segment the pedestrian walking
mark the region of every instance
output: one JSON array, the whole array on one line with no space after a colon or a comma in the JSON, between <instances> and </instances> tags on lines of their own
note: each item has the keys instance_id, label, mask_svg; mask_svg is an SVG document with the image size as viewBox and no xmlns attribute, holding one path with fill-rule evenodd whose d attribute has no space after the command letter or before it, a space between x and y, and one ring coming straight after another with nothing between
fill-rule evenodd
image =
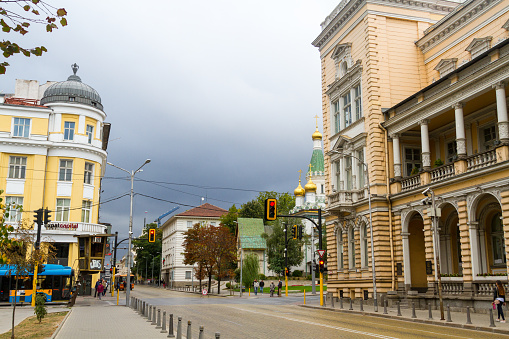
<instances>
[{"instance_id":1,"label":"pedestrian walking","mask_svg":"<svg viewBox=\"0 0 509 339\"><path fill-rule=\"evenodd\" d=\"M275 289L275 285L273 281L272 281L269 288L270 288L270 297L274 297L273 296Z\"/></svg>"},{"instance_id":2,"label":"pedestrian walking","mask_svg":"<svg viewBox=\"0 0 509 339\"><path fill-rule=\"evenodd\" d=\"M104 287L102 283L99 282L98 286L97 284L97 293L99 300L101 300L101 296L102 296L104 291Z\"/></svg>"},{"instance_id":3,"label":"pedestrian walking","mask_svg":"<svg viewBox=\"0 0 509 339\"><path fill-rule=\"evenodd\" d=\"M506 322L505 319L502 306L505 306L505 291L503 286L500 280L496 280L496 286L494 290L494 301L492 304L497 307L498 315L496 321L504 323Z\"/></svg>"},{"instance_id":4,"label":"pedestrian walking","mask_svg":"<svg viewBox=\"0 0 509 339\"><path fill-rule=\"evenodd\" d=\"M101 281L102 280L98 279L95 285L94 299L95 298L97 297L98 287L101 283Z\"/></svg>"},{"instance_id":5,"label":"pedestrian walking","mask_svg":"<svg viewBox=\"0 0 509 339\"><path fill-rule=\"evenodd\" d=\"M259 284L260 288L260 293L263 294L264 282L262 279Z\"/></svg>"},{"instance_id":6,"label":"pedestrian walking","mask_svg":"<svg viewBox=\"0 0 509 339\"><path fill-rule=\"evenodd\" d=\"M256 296L258 291L259 286L259 282L255 279L254 284L254 290Z\"/></svg>"},{"instance_id":7,"label":"pedestrian walking","mask_svg":"<svg viewBox=\"0 0 509 339\"><path fill-rule=\"evenodd\" d=\"M278 297L281 297L282 283L281 279L279 279L278 286Z\"/></svg>"},{"instance_id":8,"label":"pedestrian walking","mask_svg":"<svg viewBox=\"0 0 509 339\"><path fill-rule=\"evenodd\" d=\"M107 290L108 284L106 281L106 280L103 279L102 283L103 287L103 295L102 293L103 297L105 295Z\"/></svg>"}]
</instances>

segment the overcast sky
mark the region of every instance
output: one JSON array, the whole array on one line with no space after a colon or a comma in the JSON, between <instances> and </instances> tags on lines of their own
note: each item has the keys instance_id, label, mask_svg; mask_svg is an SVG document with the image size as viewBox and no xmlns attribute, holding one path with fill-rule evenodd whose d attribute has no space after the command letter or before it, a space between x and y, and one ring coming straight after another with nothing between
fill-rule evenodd
<instances>
[{"instance_id":1,"label":"overcast sky","mask_svg":"<svg viewBox=\"0 0 509 339\"><path fill-rule=\"evenodd\" d=\"M54 6L67 8L69 26L45 34L43 27L33 27L23 39L11 32L6 38L19 41L27 47L43 44L49 51L41 57L10 57L6 75L0 76L0 92L13 94L15 79L33 79L41 82L66 80L72 73L70 65L75 62L80 66L78 73L83 82L99 91L108 121L112 125L108 150L108 161L128 170L135 170L149 157L152 161L136 177L135 192L176 203L135 196L134 235L140 234L144 217L150 222L173 207L183 203L177 213L202 203L202 196L208 203L227 209L233 204L240 205L256 197L259 191L293 192L298 183L298 170L306 170L312 154L312 134L315 128L315 115L320 115L319 128L321 132L321 93L319 52L311 43L320 33L320 24L340 0L305 1L301 0L254 1L248 0L192 1L77 1L47 0ZM100 221L111 223L121 236L127 236L129 217L129 196L102 205ZM130 184L125 173L108 165L103 184L102 201L129 192Z\"/></svg>"}]
</instances>

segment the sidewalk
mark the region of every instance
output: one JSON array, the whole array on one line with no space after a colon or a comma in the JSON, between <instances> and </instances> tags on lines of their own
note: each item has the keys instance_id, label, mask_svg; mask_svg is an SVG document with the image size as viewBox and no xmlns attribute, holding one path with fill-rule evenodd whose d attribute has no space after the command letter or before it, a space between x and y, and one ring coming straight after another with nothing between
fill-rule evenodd
<instances>
[{"instance_id":1,"label":"sidewalk","mask_svg":"<svg viewBox=\"0 0 509 339\"><path fill-rule=\"evenodd\" d=\"M12 314L13 310L12 306L10 307L0 307L0 334L4 333L11 330L12 320ZM15 326L27 318L35 315L33 307L29 306L21 306L17 305L15 313ZM64 306L47 306L47 312L50 313L66 311L69 311L70 309Z\"/></svg>"},{"instance_id":2,"label":"sidewalk","mask_svg":"<svg viewBox=\"0 0 509 339\"><path fill-rule=\"evenodd\" d=\"M71 338L75 339L84 338L166 338L168 333L161 333L144 318L131 309L125 306L125 293L120 294L119 306L116 306L116 296L112 297L107 294L100 300L93 297L78 297L72 311L54 337L58 339Z\"/></svg>"},{"instance_id":3,"label":"sidewalk","mask_svg":"<svg viewBox=\"0 0 509 339\"><path fill-rule=\"evenodd\" d=\"M466 324L467 317L465 312L451 312L451 318L452 322L440 321L440 310L432 310L432 320L428 319L429 315L429 311L416 309L416 318L411 318L412 314L411 308L401 308L401 316L397 316L397 308L387 308L387 314L384 314L384 306L378 306L378 312L374 312L374 305L364 305L364 311L360 311L360 306L358 303L353 305L353 310L349 310L350 306L349 300L343 300L343 309L340 308L340 303L337 301L334 302L334 308L331 307L330 299L327 299L325 306L319 306L319 300L313 300L299 306L317 309L324 309L336 312L345 312L363 315L382 317L406 321L462 328L496 333L509 335L509 321L507 309L504 310L504 315L508 321L508 323L495 322L495 327L490 327L490 315L470 312L470 315L472 324ZM447 319L447 308L444 304L444 318ZM494 321L497 316L497 311L493 310Z\"/></svg>"}]
</instances>

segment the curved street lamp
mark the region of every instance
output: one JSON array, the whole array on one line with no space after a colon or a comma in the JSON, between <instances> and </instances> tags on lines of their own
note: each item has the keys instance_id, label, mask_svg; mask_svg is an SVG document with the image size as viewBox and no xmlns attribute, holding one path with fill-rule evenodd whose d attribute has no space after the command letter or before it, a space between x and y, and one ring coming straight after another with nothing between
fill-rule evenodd
<instances>
[{"instance_id":1,"label":"curved street lamp","mask_svg":"<svg viewBox=\"0 0 509 339\"><path fill-rule=\"evenodd\" d=\"M335 150L331 150L330 153L334 153L338 154L342 157L350 157L355 159L359 161L365 168L366 176L367 180L368 198L369 211L370 229L371 252L372 266L373 289L374 303L374 308L375 312L378 312L377 297L376 276L375 265L374 248L373 231L372 216L371 199L370 184L369 177L368 164L364 162L364 161L353 155L345 154L341 151Z\"/></svg>"},{"instance_id":2,"label":"curved street lamp","mask_svg":"<svg viewBox=\"0 0 509 339\"><path fill-rule=\"evenodd\" d=\"M130 204L130 216L129 225L128 250L127 263L127 267L126 286L127 284L126 293L126 306L129 307L130 294L131 284L130 278L131 272L131 266L132 244L132 237L133 213L134 183L134 178L135 174L142 171L142 167L152 161L148 158L137 170L133 171L129 171L124 169L109 162L107 164L123 171L129 174L131 179Z\"/></svg>"}]
</instances>

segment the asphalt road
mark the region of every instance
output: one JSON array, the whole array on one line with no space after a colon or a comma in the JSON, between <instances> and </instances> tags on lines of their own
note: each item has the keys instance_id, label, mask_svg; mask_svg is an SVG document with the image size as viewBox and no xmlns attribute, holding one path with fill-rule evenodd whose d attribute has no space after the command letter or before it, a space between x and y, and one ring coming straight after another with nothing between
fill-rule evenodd
<instances>
[{"instance_id":1,"label":"asphalt road","mask_svg":"<svg viewBox=\"0 0 509 339\"><path fill-rule=\"evenodd\" d=\"M176 321L177 317L182 317L183 334L186 334L188 320L192 320L192 329L193 337L198 338L199 326L204 326L205 338L214 338L214 332L220 332L222 338L321 338L363 338L367 337L386 338L508 338L506 336L483 332L394 320L390 319L304 308L296 305L302 303L302 297L294 297L270 298L266 296L245 298L233 297L203 297L186 293L176 292L141 286L137 286L132 294L167 312L167 314L173 313Z\"/></svg>"}]
</instances>

